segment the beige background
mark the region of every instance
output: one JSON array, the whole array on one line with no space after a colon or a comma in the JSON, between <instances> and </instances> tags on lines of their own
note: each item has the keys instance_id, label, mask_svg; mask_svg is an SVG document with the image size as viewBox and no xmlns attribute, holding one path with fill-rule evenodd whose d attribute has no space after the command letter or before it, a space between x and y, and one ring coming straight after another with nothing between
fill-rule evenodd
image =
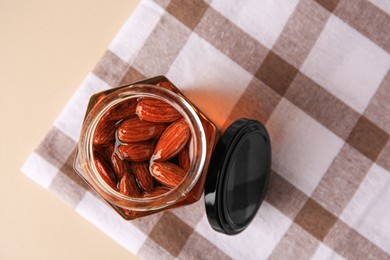
<instances>
[{"instance_id":1,"label":"beige background","mask_svg":"<svg viewBox=\"0 0 390 260\"><path fill-rule=\"evenodd\" d=\"M0 160L1 164L0 195L1 204L0 219L0 259L133 259L132 255L80 216L72 209L22 174L20 168L30 152L37 146L48 130L56 117L87 74L96 64L111 40L134 9L139 0L85 0L81 1L71 0L14 0L10 1L0 0L0 85L1 89L0 116Z\"/></svg>"}]
</instances>

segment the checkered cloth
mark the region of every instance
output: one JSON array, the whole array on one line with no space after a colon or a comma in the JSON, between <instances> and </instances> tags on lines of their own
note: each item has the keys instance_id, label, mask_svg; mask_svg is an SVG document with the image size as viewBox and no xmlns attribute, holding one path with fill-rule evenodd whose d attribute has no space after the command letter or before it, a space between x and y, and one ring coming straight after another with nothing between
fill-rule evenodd
<instances>
[{"instance_id":1,"label":"checkered cloth","mask_svg":"<svg viewBox=\"0 0 390 260\"><path fill-rule=\"evenodd\" d=\"M244 1L224 0L203 1L183 0L146 0L141 3L117 35L100 61L68 103L39 147L31 154L23 168L25 174L69 204L80 214L128 250L142 258L217 259L231 258L238 259L290 259L315 258L390 259L390 53L390 3L386 0L248 0ZM253 118L265 123L271 137L273 149L272 175L268 194L253 222L243 233L230 237L213 231L207 222L203 200L189 206L126 222L97 196L78 176L72 168L74 153L89 96L98 91L160 74L165 75L173 82L222 130L239 117Z\"/></svg>"}]
</instances>

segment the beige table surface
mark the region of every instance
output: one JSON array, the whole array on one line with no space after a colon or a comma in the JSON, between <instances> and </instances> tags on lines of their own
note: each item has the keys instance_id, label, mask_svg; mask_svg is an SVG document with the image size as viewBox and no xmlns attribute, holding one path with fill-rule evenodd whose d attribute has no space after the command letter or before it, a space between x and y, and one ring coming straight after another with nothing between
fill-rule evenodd
<instances>
[{"instance_id":1,"label":"beige table surface","mask_svg":"<svg viewBox=\"0 0 390 260\"><path fill-rule=\"evenodd\" d=\"M0 259L133 259L134 257L53 195L36 184L21 173L20 168L29 154L40 142L56 117L87 74L95 65L113 37L138 4L139 0L85 0L81 1L71 0L31 0L27 1L17 0L0 0L0 86L1 90L0 115L0 160L2 169L0 183Z\"/></svg>"}]
</instances>

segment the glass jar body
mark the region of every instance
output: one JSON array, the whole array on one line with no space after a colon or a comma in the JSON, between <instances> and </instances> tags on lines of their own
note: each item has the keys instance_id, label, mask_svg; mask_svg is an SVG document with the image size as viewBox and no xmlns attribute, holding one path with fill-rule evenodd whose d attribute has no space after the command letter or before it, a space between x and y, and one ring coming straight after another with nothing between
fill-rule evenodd
<instances>
[{"instance_id":1,"label":"glass jar body","mask_svg":"<svg viewBox=\"0 0 390 260\"><path fill-rule=\"evenodd\" d=\"M78 174L106 201L125 219L133 219L141 217L165 210L193 203L200 199L202 195L206 178L209 161L218 135L218 132L214 124L187 99L168 79L163 76L153 78L101 92L92 96L88 105L85 119L83 124L74 167ZM108 111L110 107L128 98L141 98L143 97L154 97L160 99L169 103L176 108L185 118L191 129L192 135L192 153L191 166L184 179L181 184L170 192L154 198L140 199L136 199L128 198L110 189L98 175L94 164L91 140L96 129L97 124L104 113Z\"/></svg>"}]
</instances>

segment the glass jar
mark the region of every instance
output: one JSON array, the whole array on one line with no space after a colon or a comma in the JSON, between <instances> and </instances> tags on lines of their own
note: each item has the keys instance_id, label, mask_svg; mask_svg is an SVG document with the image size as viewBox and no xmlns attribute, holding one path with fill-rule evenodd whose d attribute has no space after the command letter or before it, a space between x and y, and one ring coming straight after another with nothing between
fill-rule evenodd
<instances>
[{"instance_id":1,"label":"glass jar","mask_svg":"<svg viewBox=\"0 0 390 260\"><path fill-rule=\"evenodd\" d=\"M270 143L268 135L264 127L256 121L245 119L238 120L228 128L220 139L216 148L215 147L220 134L216 126L164 76L158 76L153 78L97 93L90 98L82 128L74 165L76 171L96 192L124 218L128 220L134 219L165 210L193 203L200 199L206 186L205 200L208 218L213 228L226 234L234 234L243 230L253 218L259 207L267 189L270 169ZM185 120L189 127L191 134L189 149L190 159L189 169L180 183L167 192L153 196L135 197L126 196L108 184L98 171L95 161L94 138L98 125L109 111L119 104L123 104L128 101L143 98L152 98L161 100L175 108ZM238 173L243 171L251 173L239 176Z\"/></svg>"}]
</instances>

